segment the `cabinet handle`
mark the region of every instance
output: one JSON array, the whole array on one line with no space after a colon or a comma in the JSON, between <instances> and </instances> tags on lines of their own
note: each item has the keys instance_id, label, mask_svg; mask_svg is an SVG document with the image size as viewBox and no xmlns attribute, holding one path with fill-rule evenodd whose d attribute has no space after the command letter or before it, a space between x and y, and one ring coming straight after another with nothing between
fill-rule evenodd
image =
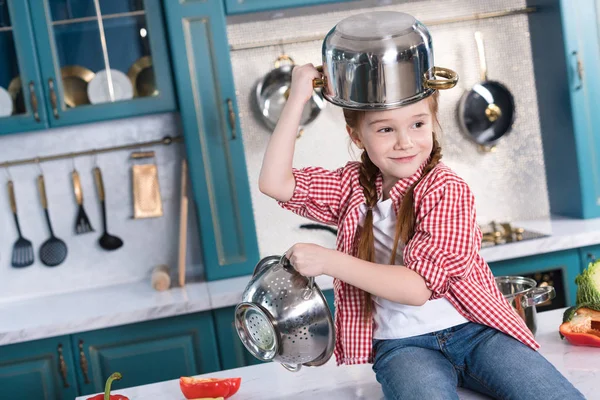
<instances>
[{"instance_id":1,"label":"cabinet handle","mask_svg":"<svg viewBox=\"0 0 600 400\"><path fill-rule=\"evenodd\" d=\"M591 253L589 253L588 252L587 257L590 261L590 262L594 262L596 260L595 256Z\"/></svg>"},{"instance_id":2,"label":"cabinet handle","mask_svg":"<svg viewBox=\"0 0 600 400\"><path fill-rule=\"evenodd\" d=\"M57 105L57 98L54 86L54 81L51 77L48 80L48 85L50 93L50 100L53 112L55 119L59 119L59 117Z\"/></svg>"},{"instance_id":3,"label":"cabinet handle","mask_svg":"<svg viewBox=\"0 0 600 400\"><path fill-rule=\"evenodd\" d=\"M583 65L577 51L572 51L572 55L575 59L576 64L575 69L577 73L578 79L578 84L579 85L575 86L574 90L579 90L582 88L583 74Z\"/></svg>"},{"instance_id":4,"label":"cabinet handle","mask_svg":"<svg viewBox=\"0 0 600 400\"><path fill-rule=\"evenodd\" d=\"M233 107L233 103L231 99L227 99L228 110L229 116L229 121L232 131L232 140L236 140L236 118L235 113Z\"/></svg>"},{"instance_id":5,"label":"cabinet handle","mask_svg":"<svg viewBox=\"0 0 600 400\"><path fill-rule=\"evenodd\" d=\"M65 388L69 388L69 384L67 378L67 368L66 363L64 359L62 347L62 343L58 345L59 367L60 372L63 382L64 389Z\"/></svg>"},{"instance_id":6,"label":"cabinet handle","mask_svg":"<svg viewBox=\"0 0 600 400\"><path fill-rule=\"evenodd\" d=\"M38 109L38 104L37 97L35 93L35 85L33 81L29 81L30 101L33 112L33 115L36 122L40 122L40 119Z\"/></svg>"},{"instance_id":7,"label":"cabinet handle","mask_svg":"<svg viewBox=\"0 0 600 400\"><path fill-rule=\"evenodd\" d=\"M80 365L82 373L83 373L84 379L85 384L89 384L91 383L89 379L88 372L88 363L84 353L83 346L83 340L79 340L79 344L78 345L79 349L80 361Z\"/></svg>"}]
</instances>

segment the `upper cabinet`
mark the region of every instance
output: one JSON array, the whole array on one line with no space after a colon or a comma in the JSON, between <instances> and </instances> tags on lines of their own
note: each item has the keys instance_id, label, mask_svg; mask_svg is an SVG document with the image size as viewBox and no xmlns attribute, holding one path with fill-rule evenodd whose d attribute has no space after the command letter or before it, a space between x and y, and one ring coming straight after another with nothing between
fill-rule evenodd
<instances>
[{"instance_id":1,"label":"upper cabinet","mask_svg":"<svg viewBox=\"0 0 600 400\"><path fill-rule=\"evenodd\" d=\"M258 248L246 164L229 52L223 5L221 0L197 1L193 0L165 1L165 10L170 41L176 87L195 204L199 222L206 279L212 280L250 274L258 260Z\"/></svg>"},{"instance_id":2,"label":"upper cabinet","mask_svg":"<svg viewBox=\"0 0 600 400\"><path fill-rule=\"evenodd\" d=\"M528 0L529 4L539 6L539 11L531 14L529 18L536 85L551 213L578 218L600 218L600 117L598 112L600 103L600 81L594 76L600 68L599 13L600 1L590 0L548 0L538 1Z\"/></svg>"},{"instance_id":3,"label":"upper cabinet","mask_svg":"<svg viewBox=\"0 0 600 400\"><path fill-rule=\"evenodd\" d=\"M33 33L30 16L30 9L27 1L13 0L0 0L0 63L0 134L46 128L47 126L45 109L40 103L43 96Z\"/></svg>"},{"instance_id":4,"label":"upper cabinet","mask_svg":"<svg viewBox=\"0 0 600 400\"><path fill-rule=\"evenodd\" d=\"M227 14L238 14L255 12L296 7L316 5L331 3L354 1L352 0L224 0L225 2Z\"/></svg>"},{"instance_id":5,"label":"upper cabinet","mask_svg":"<svg viewBox=\"0 0 600 400\"><path fill-rule=\"evenodd\" d=\"M5 63L0 70L0 86L7 88L12 100L13 109L0 126L0 134L32 129L61 126L175 110L175 102L160 0L30 0L29 3L16 0L8 0L8 12L0 13L0 43L2 54L8 54L0 63Z\"/></svg>"}]
</instances>

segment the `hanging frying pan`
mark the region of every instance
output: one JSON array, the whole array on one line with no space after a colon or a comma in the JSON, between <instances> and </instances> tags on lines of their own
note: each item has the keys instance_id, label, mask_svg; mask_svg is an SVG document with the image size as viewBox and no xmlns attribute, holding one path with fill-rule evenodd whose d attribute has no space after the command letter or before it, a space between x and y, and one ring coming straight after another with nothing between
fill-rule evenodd
<instances>
[{"instance_id":1,"label":"hanging frying pan","mask_svg":"<svg viewBox=\"0 0 600 400\"><path fill-rule=\"evenodd\" d=\"M255 97L258 110L265 125L272 130L274 129L286 103L291 84L292 70L295 66L293 59L285 54L281 54L275 62L275 68L263 77L256 86ZM304 126L314 121L326 104L319 89L315 90L311 98L304 108L301 118L298 138L302 135ZM282 64L283 61L287 61L287 63Z\"/></svg>"},{"instance_id":2,"label":"hanging frying pan","mask_svg":"<svg viewBox=\"0 0 600 400\"><path fill-rule=\"evenodd\" d=\"M487 69L483 39L480 32L475 32L475 38L477 45L481 74L481 80L462 96L459 105L458 114L461 130L484 151L494 151L496 142L511 131L515 116L515 110L514 99L510 91L501 83L487 79Z\"/></svg>"}]
</instances>

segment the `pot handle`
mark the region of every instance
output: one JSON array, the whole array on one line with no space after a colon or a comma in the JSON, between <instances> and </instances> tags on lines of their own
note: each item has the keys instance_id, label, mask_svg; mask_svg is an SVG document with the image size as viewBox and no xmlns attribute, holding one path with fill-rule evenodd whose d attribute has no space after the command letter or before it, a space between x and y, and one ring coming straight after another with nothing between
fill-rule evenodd
<instances>
[{"instance_id":1,"label":"pot handle","mask_svg":"<svg viewBox=\"0 0 600 400\"><path fill-rule=\"evenodd\" d=\"M286 369L292 372L296 372L300 371L302 365L300 364L294 365L283 363L280 364Z\"/></svg>"},{"instance_id":2,"label":"pot handle","mask_svg":"<svg viewBox=\"0 0 600 400\"><path fill-rule=\"evenodd\" d=\"M325 87L327 85L327 81L325 76L321 77L323 78L317 78L313 79L313 89ZM287 102L291 89L291 86L287 88L287 89L284 93L284 95L283 95ZM323 73L323 66L317 66L316 68L318 72Z\"/></svg>"},{"instance_id":3,"label":"pot handle","mask_svg":"<svg viewBox=\"0 0 600 400\"><path fill-rule=\"evenodd\" d=\"M426 74L424 85L426 88L438 90L450 89L457 85L458 79L458 74L454 71L450 69L439 67L433 67L433 75L434 79L429 79ZM436 76L439 76L446 79L435 79Z\"/></svg>"},{"instance_id":4,"label":"pot handle","mask_svg":"<svg viewBox=\"0 0 600 400\"><path fill-rule=\"evenodd\" d=\"M281 55L277 57L276 61L274 63L275 68L279 68L281 64L282 61L286 61L290 63L291 65L295 65L295 63L294 61L289 55L285 54L281 54Z\"/></svg>"},{"instance_id":5,"label":"pot handle","mask_svg":"<svg viewBox=\"0 0 600 400\"><path fill-rule=\"evenodd\" d=\"M523 296L521 303L524 308L533 306L544 302L553 299L555 296L555 291L554 287L550 286L543 287L537 287L528 292L526 296Z\"/></svg>"},{"instance_id":6,"label":"pot handle","mask_svg":"<svg viewBox=\"0 0 600 400\"><path fill-rule=\"evenodd\" d=\"M307 287L303 289L301 295L304 300L308 300L312 295L314 288L314 277L308 277L308 280ZM287 260L286 255L288 254L284 253L281 257L280 261L279 262L280 265L284 265L284 260Z\"/></svg>"}]
</instances>

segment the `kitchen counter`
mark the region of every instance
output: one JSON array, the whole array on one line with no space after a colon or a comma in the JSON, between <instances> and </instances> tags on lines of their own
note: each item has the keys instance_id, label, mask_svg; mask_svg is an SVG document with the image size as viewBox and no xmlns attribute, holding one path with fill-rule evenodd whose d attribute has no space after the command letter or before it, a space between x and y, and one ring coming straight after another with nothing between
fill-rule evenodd
<instances>
[{"instance_id":1,"label":"kitchen counter","mask_svg":"<svg viewBox=\"0 0 600 400\"><path fill-rule=\"evenodd\" d=\"M11 302L0 302L0 345L9 344L151 320L233 306L237 304L249 280L249 276L209 282L191 283L182 288L173 288L164 292L157 292L152 289L149 281L131 283L96 289ZM580 220L561 218L555 218L551 220L518 222L513 225L552 235L547 237L481 249L481 254L487 262L492 262L593 245L600 244L600 219ZM333 279L323 275L315 280L322 290L333 289Z\"/></svg>"},{"instance_id":2,"label":"kitchen counter","mask_svg":"<svg viewBox=\"0 0 600 400\"><path fill-rule=\"evenodd\" d=\"M370 364L336 367L333 358L322 367L303 368L299 373L293 373L286 370L277 363L269 363L207 374L200 377L243 377L240 391L230 400L273 400L277 399L302 400L316 397L326 399L383 399L382 391L376 380ZM587 399L600 399L600 348L573 346L559 338L558 330L564 309L538 313L538 333L535 337L541 346L540 352L583 393ZM177 379L163 382L115 391L128 397L132 400L140 399L147 400L159 399L184 400ZM459 399L489 399L487 397L465 389L459 389ZM90 396L85 396L77 399L85 399ZM124 384L127 377L123 377Z\"/></svg>"}]
</instances>

